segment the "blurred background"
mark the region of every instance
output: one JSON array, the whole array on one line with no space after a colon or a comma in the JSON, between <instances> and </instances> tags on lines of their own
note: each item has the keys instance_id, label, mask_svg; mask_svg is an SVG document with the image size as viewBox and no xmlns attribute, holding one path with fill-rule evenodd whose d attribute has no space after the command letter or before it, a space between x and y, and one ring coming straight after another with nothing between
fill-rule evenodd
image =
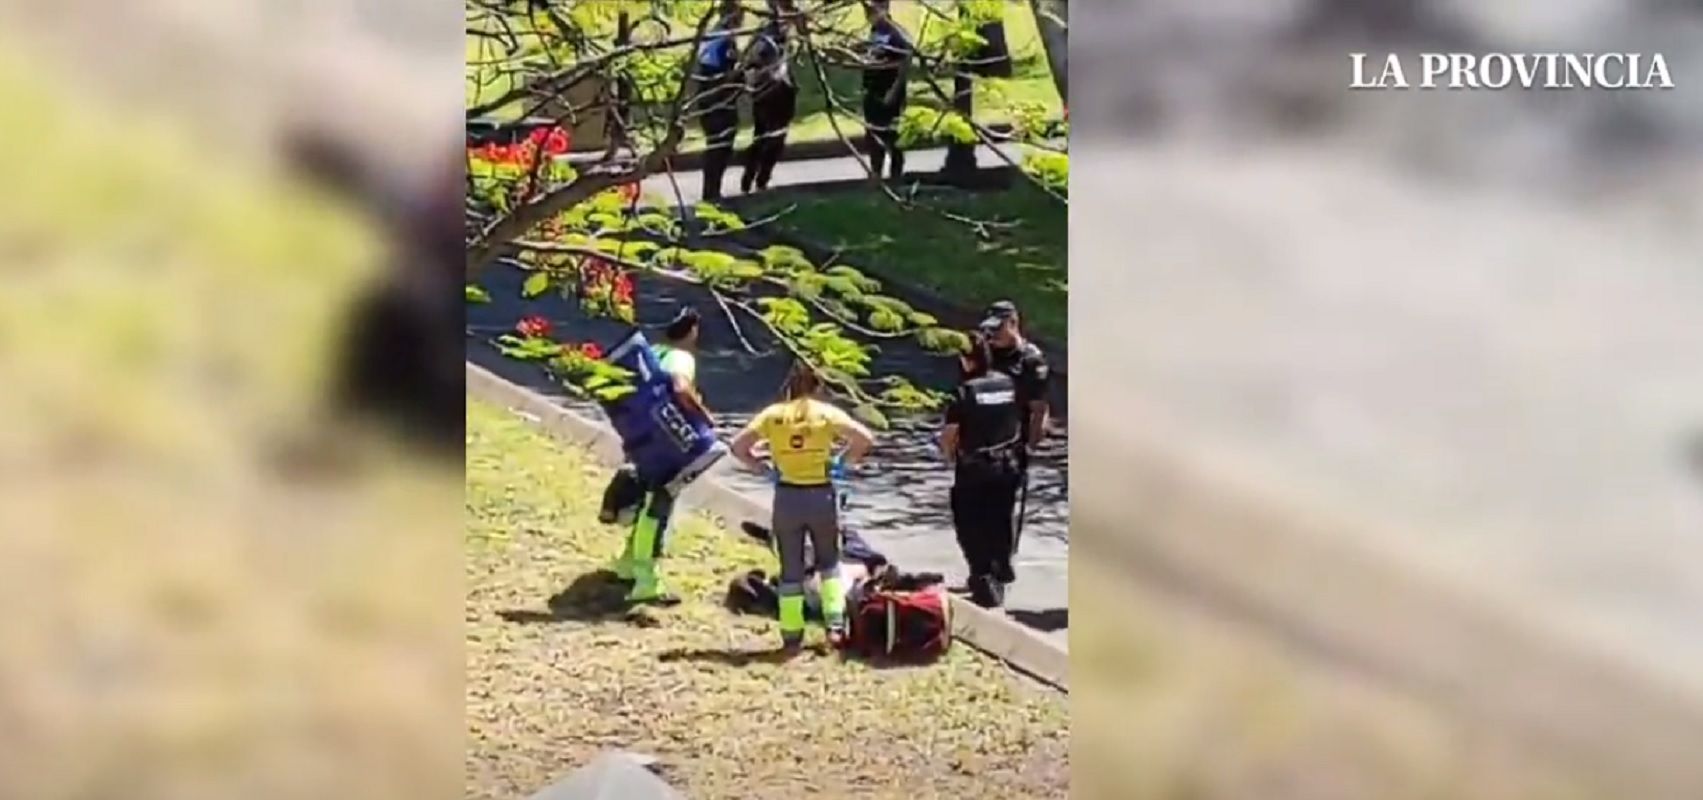
<instances>
[{"instance_id":1,"label":"blurred background","mask_svg":"<svg viewBox=\"0 0 1703 800\"><path fill-rule=\"evenodd\" d=\"M1703 8L1694 3L1477 3L1412 0L1123 3L1079 0L1072 5L1077 174L1071 228L1077 436L1072 571L1075 793L1085 797L1703 797L1703 774L1693 756L1703 742L1703 476L1696 457L1703 428L1703 76ZM1351 92L1348 53L1418 52L1663 52L1678 88L1667 92Z\"/></svg>"},{"instance_id":2,"label":"blurred background","mask_svg":"<svg viewBox=\"0 0 1703 800\"><path fill-rule=\"evenodd\" d=\"M432 233L460 248L460 181L442 177L460 136L460 23L453 10L416 3L187 3L141 2L0 3L0 159L0 263L8 282L0 297L0 754L0 798L453 797L461 784L460 359L431 361L434 303L444 281L430 270ZM421 437L445 411L341 379L348 364L363 358L395 365L396 381L455 378L451 424ZM439 227L432 182L452 187L448 228ZM447 333L458 346L459 301L450 293Z\"/></svg>"}]
</instances>

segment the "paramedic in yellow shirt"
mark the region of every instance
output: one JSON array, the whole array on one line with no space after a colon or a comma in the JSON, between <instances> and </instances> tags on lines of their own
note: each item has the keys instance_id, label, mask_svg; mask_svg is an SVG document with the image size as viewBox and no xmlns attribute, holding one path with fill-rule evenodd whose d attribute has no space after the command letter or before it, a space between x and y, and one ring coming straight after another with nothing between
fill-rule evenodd
<instances>
[{"instance_id":1,"label":"paramedic in yellow shirt","mask_svg":"<svg viewBox=\"0 0 1703 800\"><path fill-rule=\"evenodd\" d=\"M807 572L805 543L808 536L819 576L822 610L830 642L837 645L845 636L845 584L839 570L840 548L839 502L831 475L837 458L849 466L861 460L874 444L870 431L842 410L819 398L821 382L809 365L799 361L788 378L784 400L762 410L730 443L731 454L746 467L761 473L768 470L753 451L759 441L766 445L776 483L770 531L780 564L778 592L780 624L783 646L795 651L802 646L805 630L804 583ZM842 441L846 446L842 454L836 449Z\"/></svg>"}]
</instances>

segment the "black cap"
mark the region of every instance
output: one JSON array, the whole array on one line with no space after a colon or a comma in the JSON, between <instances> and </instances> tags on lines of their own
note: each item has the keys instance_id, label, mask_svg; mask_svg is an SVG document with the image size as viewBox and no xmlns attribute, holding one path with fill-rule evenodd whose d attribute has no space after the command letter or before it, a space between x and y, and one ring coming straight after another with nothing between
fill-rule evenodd
<instances>
[{"instance_id":1,"label":"black cap","mask_svg":"<svg viewBox=\"0 0 1703 800\"><path fill-rule=\"evenodd\" d=\"M1018 310L1014 303L1008 300L1000 300L989 305L984 312L982 321L979 326L980 330L987 332L995 331L1006 322L1018 316Z\"/></svg>"}]
</instances>

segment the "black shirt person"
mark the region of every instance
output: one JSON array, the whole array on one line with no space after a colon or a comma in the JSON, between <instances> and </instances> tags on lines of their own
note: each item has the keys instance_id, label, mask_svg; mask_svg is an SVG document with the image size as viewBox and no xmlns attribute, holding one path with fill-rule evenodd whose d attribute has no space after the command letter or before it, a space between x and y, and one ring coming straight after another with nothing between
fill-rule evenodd
<instances>
[{"instance_id":1,"label":"black shirt person","mask_svg":"<svg viewBox=\"0 0 1703 800\"><path fill-rule=\"evenodd\" d=\"M1023 488L1027 480L1030 457L1043 438L1050 413L1048 398L1051 381L1050 367L1042 350L1022 335L1020 315L1014 303L1005 299L989 305L979 329L988 338L991 349L992 369L1011 378L1016 388L1018 404L1022 410L1022 445L1018 452L1018 465L1021 477L1019 488ZM1016 578L1008 565L996 575L1002 583L1012 583ZM1024 510L1019 506L1017 512L1020 517ZM1021 520L1014 520L1014 525L1021 526ZM1021 527L1015 529L1020 536ZM1014 539L1013 550L1018 545Z\"/></svg>"},{"instance_id":2,"label":"black shirt person","mask_svg":"<svg viewBox=\"0 0 1703 800\"><path fill-rule=\"evenodd\" d=\"M906 68L914 49L908 36L891 18L890 0L869 0L870 33L865 54L866 65L863 71L863 107L871 172L879 179L885 165L890 167L890 178L897 180L904 173L904 157L898 146L898 123L907 102Z\"/></svg>"},{"instance_id":3,"label":"black shirt person","mask_svg":"<svg viewBox=\"0 0 1703 800\"><path fill-rule=\"evenodd\" d=\"M1017 385L1009 374L993 368L994 358L988 337L978 332L972 336L970 349L960 358L965 376L947 410L940 442L944 457L955 468L950 500L955 532L969 572L968 586L973 601L986 608L1003 605L1005 585L1014 574L1011 563L1016 548L1015 509L1021 483L1024 416Z\"/></svg>"},{"instance_id":4,"label":"black shirt person","mask_svg":"<svg viewBox=\"0 0 1703 800\"><path fill-rule=\"evenodd\" d=\"M743 22L743 9L735 3L729 3L725 14L714 28L706 32L696 57L694 69L696 92L689 112L697 117L705 138L702 196L704 200L713 202L722 198L721 184L726 169L732 158L738 126L738 100L741 87L737 67L741 58L734 33Z\"/></svg>"},{"instance_id":5,"label":"black shirt person","mask_svg":"<svg viewBox=\"0 0 1703 800\"><path fill-rule=\"evenodd\" d=\"M751 98L754 137L745 156L745 164L741 179L741 191L747 193L768 188L775 167L784 153L786 136L796 114L798 90L790 69L788 46L789 40L787 15L796 13L790 0L769 0L769 9L773 17L757 35L746 52L742 64Z\"/></svg>"},{"instance_id":6,"label":"black shirt person","mask_svg":"<svg viewBox=\"0 0 1703 800\"><path fill-rule=\"evenodd\" d=\"M988 338L992 352L992 368L1013 377L1019 393L1019 402L1025 410L1024 427L1024 440L1028 448L1036 447L1043 438L1050 411L1047 397L1051 382L1050 368L1043 351L1023 336L1019 311L1011 301L1003 300L990 304L978 329Z\"/></svg>"}]
</instances>

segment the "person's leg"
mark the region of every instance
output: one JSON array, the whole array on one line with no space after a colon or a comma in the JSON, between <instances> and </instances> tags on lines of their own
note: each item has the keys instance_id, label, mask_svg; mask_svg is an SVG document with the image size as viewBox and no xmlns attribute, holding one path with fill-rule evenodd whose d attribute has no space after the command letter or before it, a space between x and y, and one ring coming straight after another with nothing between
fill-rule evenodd
<instances>
[{"instance_id":1,"label":"person's leg","mask_svg":"<svg viewBox=\"0 0 1703 800\"><path fill-rule=\"evenodd\" d=\"M1016 516L1017 496L1021 481L1021 474L1014 463L1003 469L999 482L993 486L989 494L988 507L990 530L990 547L994 552L992 573L995 579L1004 585L1015 582L1015 574L1012 561L1016 553Z\"/></svg>"},{"instance_id":2,"label":"person's leg","mask_svg":"<svg viewBox=\"0 0 1703 800\"><path fill-rule=\"evenodd\" d=\"M634 584L627 597L628 602L672 602L674 598L668 593L660 577L657 562L663 555L674 503L674 499L666 490L656 489L651 491L635 522L632 540L632 572Z\"/></svg>"},{"instance_id":3,"label":"person's leg","mask_svg":"<svg viewBox=\"0 0 1703 800\"><path fill-rule=\"evenodd\" d=\"M619 470L604 494L603 506L600 510L600 522L614 523L630 505L632 498L631 490L638 489L639 507L642 513L644 494L633 474L631 465L625 465ZM633 568L634 538L637 528L636 524L627 528L622 553L609 565L609 570L621 581L633 581Z\"/></svg>"},{"instance_id":4,"label":"person's leg","mask_svg":"<svg viewBox=\"0 0 1703 800\"><path fill-rule=\"evenodd\" d=\"M841 553L840 524L838 512L839 499L834 489L828 488L813 493L808 523L816 571L819 577L821 602L823 619L831 638L843 635L845 624L845 611L846 601L844 577L840 570Z\"/></svg>"},{"instance_id":5,"label":"person's leg","mask_svg":"<svg viewBox=\"0 0 1703 800\"><path fill-rule=\"evenodd\" d=\"M887 113L890 122L885 134L886 138L886 147L889 152L890 179L899 180L904 175L905 156L899 145L898 120L902 116L903 106L899 105L890 109Z\"/></svg>"},{"instance_id":6,"label":"person's leg","mask_svg":"<svg viewBox=\"0 0 1703 800\"><path fill-rule=\"evenodd\" d=\"M884 109L881 105L867 99L863 107L865 130L865 139L867 146L870 170L874 178L879 179L883 173L886 161L885 140L881 130L883 123Z\"/></svg>"},{"instance_id":7,"label":"person's leg","mask_svg":"<svg viewBox=\"0 0 1703 800\"><path fill-rule=\"evenodd\" d=\"M733 154L734 140L737 133L737 111L728 107L707 111L703 118L703 127L706 139L703 173L702 196L707 201L716 201L722 198L721 188L724 174Z\"/></svg>"},{"instance_id":8,"label":"person's leg","mask_svg":"<svg viewBox=\"0 0 1703 800\"><path fill-rule=\"evenodd\" d=\"M629 528L626 535L622 552L610 565L609 570L621 581L632 581L634 577L634 541L637 531L636 519L635 525Z\"/></svg>"},{"instance_id":9,"label":"person's leg","mask_svg":"<svg viewBox=\"0 0 1703 800\"><path fill-rule=\"evenodd\" d=\"M979 464L961 466L955 489L955 516L961 521L960 546L965 552L970 571L966 585L974 602L984 607L998 607L1002 602L1002 586L996 578L1003 550L997 518L998 504L997 476L989 465Z\"/></svg>"},{"instance_id":10,"label":"person's leg","mask_svg":"<svg viewBox=\"0 0 1703 800\"><path fill-rule=\"evenodd\" d=\"M779 563L779 582L777 587L779 611L779 624L783 646L796 647L803 643L805 624L805 608L804 583L807 566L805 556L807 505L801 507L800 490L778 487L774 495L771 530Z\"/></svg>"},{"instance_id":11,"label":"person's leg","mask_svg":"<svg viewBox=\"0 0 1703 800\"><path fill-rule=\"evenodd\" d=\"M784 154L789 129L796 115L797 89L789 84L776 89L775 107L771 138L766 146L761 170L757 175L756 184L759 189L767 189L770 184L774 170Z\"/></svg>"},{"instance_id":12,"label":"person's leg","mask_svg":"<svg viewBox=\"0 0 1703 800\"><path fill-rule=\"evenodd\" d=\"M978 505L978 496L973 475L961 469L956 476L949 497L955 534L961 551L964 557L969 579L967 584L973 587L977 579L986 576L992 567L986 556L985 537L981 529L982 515Z\"/></svg>"},{"instance_id":13,"label":"person's leg","mask_svg":"<svg viewBox=\"0 0 1703 800\"><path fill-rule=\"evenodd\" d=\"M740 182L741 193L749 193L760 183L759 178L766 158L773 115L771 106L773 102L770 96L771 90L754 96L752 101L753 139L745 151Z\"/></svg>"}]
</instances>

